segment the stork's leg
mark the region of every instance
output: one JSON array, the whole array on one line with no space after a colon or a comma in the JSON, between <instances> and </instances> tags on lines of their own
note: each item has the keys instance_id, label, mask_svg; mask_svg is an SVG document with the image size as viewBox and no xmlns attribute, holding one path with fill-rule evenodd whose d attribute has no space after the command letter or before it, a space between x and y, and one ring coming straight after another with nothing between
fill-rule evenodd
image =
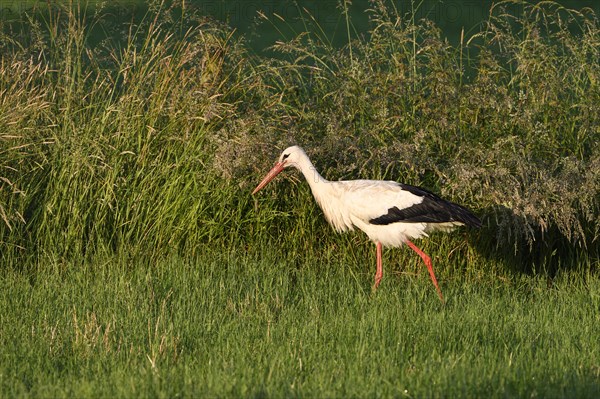
<instances>
[{"instance_id":1,"label":"stork's leg","mask_svg":"<svg viewBox=\"0 0 600 399\"><path fill-rule=\"evenodd\" d=\"M423 260L427 267L432 281L435 287L442 302L445 302L441 291L438 285L437 280L434 273L431 260L429 256L423 252L410 241L406 241L407 245L417 253Z\"/></svg>"},{"instance_id":2,"label":"stork's leg","mask_svg":"<svg viewBox=\"0 0 600 399\"><path fill-rule=\"evenodd\" d=\"M372 290L376 290L379 285L381 280L383 276L382 259L382 244L379 242L377 242L376 245L377 261L376 259L377 265L374 285Z\"/></svg>"}]
</instances>

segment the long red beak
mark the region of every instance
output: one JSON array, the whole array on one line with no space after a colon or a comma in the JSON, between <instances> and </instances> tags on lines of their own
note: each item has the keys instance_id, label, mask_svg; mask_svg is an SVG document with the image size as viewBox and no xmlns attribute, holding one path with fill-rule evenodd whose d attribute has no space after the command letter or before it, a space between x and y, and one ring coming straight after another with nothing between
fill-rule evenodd
<instances>
[{"instance_id":1,"label":"long red beak","mask_svg":"<svg viewBox=\"0 0 600 399\"><path fill-rule=\"evenodd\" d=\"M281 172L284 168L284 162L277 162L275 165L268 173L264 178L253 191L252 194L253 195L259 191L263 188Z\"/></svg>"}]
</instances>

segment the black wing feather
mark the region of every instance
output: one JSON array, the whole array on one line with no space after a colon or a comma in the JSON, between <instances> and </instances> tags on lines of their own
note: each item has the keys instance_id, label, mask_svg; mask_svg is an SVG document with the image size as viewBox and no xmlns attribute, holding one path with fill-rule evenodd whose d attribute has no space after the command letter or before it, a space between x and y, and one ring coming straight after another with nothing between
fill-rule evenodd
<instances>
[{"instance_id":1,"label":"black wing feather","mask_svg":"<svg viewBox=\"0 0 600 399\"><path fill-rule=\"evenodd\" d=\"M405 223L433 223L460 222L472 227L481 227L481 221L469 210L459 205L443 199L428 190L422 188L404 184L400 184L401 188L417 196L424 197L422 202L403 209L396 207L389 208L387 214L378 217L370 220L370 224L383 225L400 222Z\"/></svg>"}]
</instances>

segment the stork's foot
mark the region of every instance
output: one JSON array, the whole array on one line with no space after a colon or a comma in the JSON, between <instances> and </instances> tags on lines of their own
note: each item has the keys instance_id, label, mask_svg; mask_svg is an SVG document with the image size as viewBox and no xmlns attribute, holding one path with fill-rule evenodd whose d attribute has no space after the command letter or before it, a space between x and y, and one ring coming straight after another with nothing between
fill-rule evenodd
<instances>
[{"instance_id":1,"label":"stork's foot","mask_svg":"<svg viewBox=\"0 0 600 399\"><path fill-rule=\"evenodd\" d=\"M372 287L372 291L376 291L381 281L382 277L382 275L376 275L375 277L375 281Z\"/></svg>"},{"instance_id":2,"label":"stork's foot","mask_svg":"<svg viewBox=\"0 0 600 399\"><path fill-rule=\"evenodd\" d=\"M431 260L429 256L422 251L411 242L406 240L407 245L417 253L423 260L425 264L428 269L431 279L437 291L439 297L443 304L445 301L436 279L433 269Z\"/></svg>"}]
</instances>

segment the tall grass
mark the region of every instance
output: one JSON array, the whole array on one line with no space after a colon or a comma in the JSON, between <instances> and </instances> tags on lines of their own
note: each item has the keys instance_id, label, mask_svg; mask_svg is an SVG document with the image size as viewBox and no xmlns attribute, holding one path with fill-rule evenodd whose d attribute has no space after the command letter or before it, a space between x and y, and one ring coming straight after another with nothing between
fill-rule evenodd
<instances>
[{"instance_id":1,"label":"tall grass","mask_svg":"<svg viewBox=\"0 0 600 399\"><path fill-rule=\"evenodd\" d=\"M147 16L140 26L129 26L125 43L113 46L109 40L94 48L85 46L88 25L87 17L70 8L51 9L48 16L51 29L31 27L41 39L37 45L22 49L16 46L5 50L3 82L4 106L7 110L4 159L6 184L13 186L12 194L4 192L4 243L28 250L56 251L60 254L81 253L106 247L119 249L124 246L167 249L201 241L215 233L215 226L209 227L219 202L211 193L222 193L207 164L211 151L205 135L231 113L232 104L221 101L222 97L238 89L228 80L245 60L237 58L225 70L226 57L230 47L237 46L229 32L203 21L189 22L190 28L178 29L174 21L169 21L169 10L159 9ZM18 76L30 76L24 82Z\"/></svg>"},{"instance_id":2,"label":"tall grass","mask_svg":"<svg viewBox=\"0 0 600 399\"><path fill-rule=\"evenodd\" d=\"M556 240L568 245L597 247L598 229L598 111L598 25L594 14L564 9L552 3L535 5L519 2L503 2L495 7L483 31L464 41L463 48L455 48L443 39L438 28L429 21L417 21L395 14L382 3L376 3L372 13L373 29L368 39L357 39L340 51L332 51L325 42L305 35L273 47L290 57L281 63L278 88L296 88L282 93L288 109L298 110L291 129L298 129L290 139L319 144L311 149L328 175L333 177L372 176L406 180L435 187L444 194L483 211L496 231L496 239L520 249ZM282 148L291 137L266 137L265 142L280 140ZM352 47L355 61L348 56Z\"/></svg>"},{"instance_id":3,"label":"tall grass","mask_svg":"<svg viewBox=\"0 0 600 399\"><path fill-rule=\"evenodd\" d=\"M101 28L112 19L108 10L89 15L81 7L52 6L43 14L31 16L20 32L12 25L4 24L0 81L0 237L4 259L43 255L76 256L108 251L158 255L173 252L197 254L209 245L253 248L275 242L295 251L313 248L314 237L326 228L306 190L282 183L255 203L248 191L284 146L293 142L305 146L327 178L386 178L424 185L475 210L488 224L477 240L486 252L532 254L531 262L521 268L549 263L559 255L582 251L598 257L600 164L599 62L600 31L596 17L590 10L569 10L552 3L502 2L495 6L483 30L452 47L432 21L418 21L378 0L369 11L373 27L366 37L352 37L347 19L348 45L335 49L318 29L272 45L277 57L251 55L229 28L154 1L144 20L122 26L122 36L92 42L89 31Z\"/></svg>"}]
</instances>

